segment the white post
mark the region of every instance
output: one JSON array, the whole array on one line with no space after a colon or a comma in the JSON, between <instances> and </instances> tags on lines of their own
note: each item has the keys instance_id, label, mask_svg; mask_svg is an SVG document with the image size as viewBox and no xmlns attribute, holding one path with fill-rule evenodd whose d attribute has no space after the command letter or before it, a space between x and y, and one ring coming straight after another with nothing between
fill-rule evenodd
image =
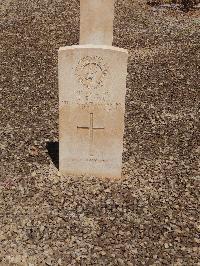
<instances>
[{"instance_id":1,"label":"white post","mask_svg":"<svg viewBox=\"0 0 200 266\"><path fill-rule=\"evenodd\" d=\"M81 0L80 3L80 44L93 44L112 45L113 37L113 31L114 9L114 0Z\"/></svg>"}]
</instances>

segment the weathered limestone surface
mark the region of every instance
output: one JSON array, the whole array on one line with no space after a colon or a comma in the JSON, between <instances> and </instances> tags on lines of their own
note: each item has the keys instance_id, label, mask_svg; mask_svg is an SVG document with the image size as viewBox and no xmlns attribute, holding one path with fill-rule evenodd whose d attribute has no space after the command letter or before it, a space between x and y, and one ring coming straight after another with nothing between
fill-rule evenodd
<instances>
[{"instance_id":1,"label":"weathered limestone surface","mask_svg":"<svg viewBox=\"0 0 200 266\"><path fill-rule=\"evenodd\" d=\"M65 174L70 174L77 175L84 174L105 177L121 178L121 171L123 144L124 118L126 85L127 65L128 54L126 50L109 46L84 45L80 46L64 47L59 49L59 60L60 116L60 170Z\"/></svg>"},{"instance_id":2,"label":"weathered limestone surface","mask_svg":"<svg viewBox=\"0 0 200 266\"><path fill-rule=\"evenodd\" d=\"M113 31L114 9L114 0L81 0L80 3L81 14L80 19L80 44L93 44L112 45L113 37Z\"/></svg>"}]
</instances>

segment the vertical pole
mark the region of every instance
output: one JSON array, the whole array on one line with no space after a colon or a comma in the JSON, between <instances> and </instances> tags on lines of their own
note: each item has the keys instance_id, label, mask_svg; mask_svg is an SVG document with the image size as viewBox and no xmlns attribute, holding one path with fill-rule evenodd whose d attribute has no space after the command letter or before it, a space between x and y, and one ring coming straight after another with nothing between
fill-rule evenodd
<instances>
[{"instance_id":1,"label":"vertical pole","mask_svg":"<svg viewBox=\"0 0 200 266\"><path fill-rule=\"evenodd\" d=\"M80 0L80 44L87 44L108 45L112 46L113 36L113 31L114 9L114 0Z\"/></svg>"}]
</instances>

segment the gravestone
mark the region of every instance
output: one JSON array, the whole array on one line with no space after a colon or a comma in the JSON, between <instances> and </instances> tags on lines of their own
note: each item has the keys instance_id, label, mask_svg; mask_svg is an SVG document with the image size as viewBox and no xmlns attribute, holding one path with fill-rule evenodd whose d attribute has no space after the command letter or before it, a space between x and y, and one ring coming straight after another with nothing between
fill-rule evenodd
<instances>
[{"instance_id":1,"label":"gravestone","mask_svg":"<svg viewBox=\"0 0 200 266\"><path fill-rule=\"evenodd\" d=\"M125 101L126 86L127 64L128 54L126 50L112 46L113 28L114 0L81 0L81 26L80 41L81 45L59 48L59 142L60 146L59 151L59 167L61 172L66 175L87 175L99 177L117 178L121 178L124 123ZM91 32L89 25L93 23Z\"/></svg>"}]
</instances>

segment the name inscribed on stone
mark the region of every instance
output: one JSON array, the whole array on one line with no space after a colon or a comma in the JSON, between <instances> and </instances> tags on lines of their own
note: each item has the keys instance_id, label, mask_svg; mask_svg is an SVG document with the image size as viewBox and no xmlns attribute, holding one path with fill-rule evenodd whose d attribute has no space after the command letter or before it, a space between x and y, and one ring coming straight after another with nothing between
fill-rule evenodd
<instances>
[{"instance_id":1,"label":"name inscribed on stone","mask_svg":"<svg viewBox=\"0 0 200 266\"><path fill-rule=\"evenodd\" d=\"M124 105L121 104L123 103L104 103L102 104L101 104L96 105L104 110L109 112L110 111L116 110L120 110L124 109ZM83 110L88 110L88 108L90 108L94 106L96 104L93 102L89 102L89 101L86 103L81 104L80 108ZM73 103L68 101L67 101L63 101L61 102L65 105L69 105ZM77 102L76 103L77 105Z\"/></svg>"}]
</instances>

